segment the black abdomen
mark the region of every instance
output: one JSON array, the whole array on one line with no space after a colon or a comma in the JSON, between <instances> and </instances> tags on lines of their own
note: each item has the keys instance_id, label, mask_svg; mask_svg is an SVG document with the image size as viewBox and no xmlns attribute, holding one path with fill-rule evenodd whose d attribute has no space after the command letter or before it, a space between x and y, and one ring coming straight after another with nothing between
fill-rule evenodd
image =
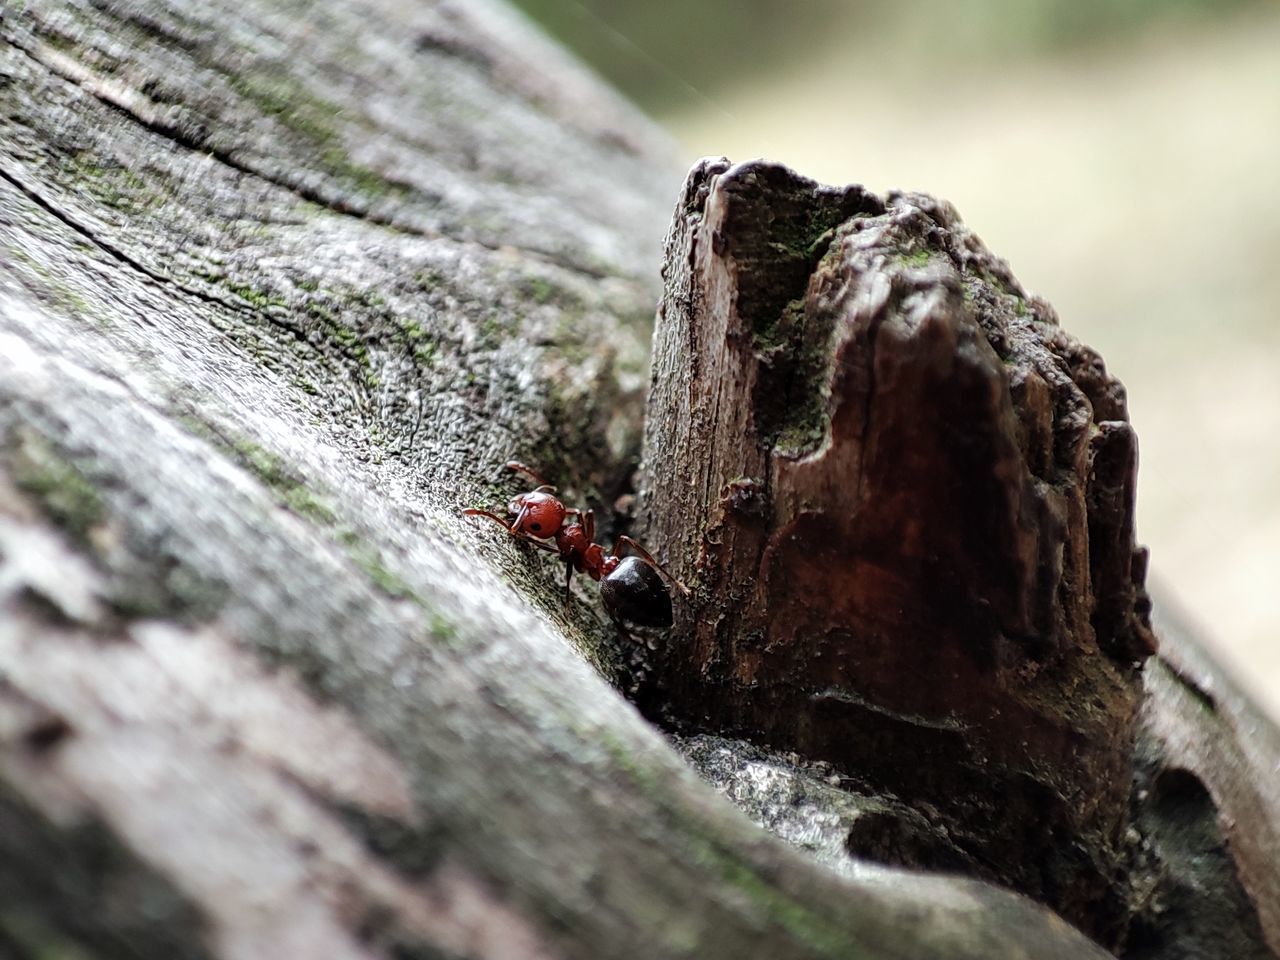
<instances>
[{"instance_id":1,"label":"black abdomen","mask_svg":"<svg viewBox=\"0 0 1280 960\"><path fill-rule=\"evenodd\" d=\"M671 599L666 585L654 567L637 556L624 557L616 569L601 581L602 602L612 619L624 627L628 626L667 629L671 627L673 620Z\"/></svg>"}]
</instances>

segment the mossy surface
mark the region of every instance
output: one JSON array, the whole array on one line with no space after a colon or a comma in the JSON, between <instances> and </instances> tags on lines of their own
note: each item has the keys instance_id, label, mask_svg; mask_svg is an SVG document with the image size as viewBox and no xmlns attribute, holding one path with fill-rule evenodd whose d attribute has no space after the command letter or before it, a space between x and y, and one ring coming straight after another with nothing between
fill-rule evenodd
<instances>
[{"instance_id":1,"label":"mossy surface","mask_svg":"<svg viewBox=\"0 0 1280 960\"><path fill-rule=\"evenodd\" d=\"M337 521L337 517L325 499L314 492L293 468L281 457L242 436L228 435L224 432L214 433L200 421L195 421L205 437L216 436L234 455L235 460L269 487L279 502L293 512L322 526L333 526Z\"/></svg>"},{"instance_id":2,"label":"mossy surface","mask_svg":"<svg viewBox=\"0 0 1280 960\"><path fill-rule=\"evenodd\" d=\"M101 497L88 473L78 464L64 455L35 433L20 431L4 456L14 481L19 488L33 497L53 522L78 541L86 541L92 528L102 521L104 513Z\"/></svg>"},{"instance_id":3,"label":"mossy surface","mask_svg":"<svg viewBox=\"0 0 1280 960\"><path fill-rule=\"evenodd\" d=\"M151 186L142 175L117 162L109 161L87 154L81 154L75 165L76 179L83 189L98 203L124 213L138 213L155 206L160 202Z\"/></svg>"},{"instance_id":4,"label":"mossy surface","mask_svg":"<svg viewBox=\"0 0 1280 960\"><path fill-rule=\"evenodd\" d=\"M781 310L775 323L756 333L757 350L762 362L758 388L756 392L757 428L764 443L783 457L799 457L820 447L830 429L827 392L831 362L830 341L836 318L819 303L811 301L806 293L788 302ZM823 254L811 267L810 278L823 270L834 271L842 255L837 232L827 231L816 241Z\"/></svg>"},{"instance_id":5,"label":"mossy surface","mask_svg":"<svg viewBox=\"0 0 1280 960\"><path fill-rule=\"evenodd\" d=\"M101 313L95 310L88 299L66 281L61 274L17 247L11 247L4 252L12 258L11 263L20 268L16 271L24 284L39 291L42 296L78 315L95 323L101 323Z\"/></svg>"},{"instance_id":6,"label":"mossy surface","mask_svg":"<svg viewBox=\"0 0 1280 960\"><path fill-rule=\"evenodd\" d=\"M778 888L738 851L727 847L712 836L687 829L677 847L685 851L690 860L726 883L728 888L739 894L757 920L778 926L813 951L813 955L856 959L867 955L851 930ZM604 731L602 741L612 762L630 777L636 790L661 807L669 807L672 801L671 789L646 759L634 756L619 738Z\"/></svg>"},{"instance_id":7,"label":"mossy surface","mask_svg":"<svg viewBox=\"0 0 1280 960\"><path fill-rule=\"evenodd\" d=\"M897 257L898 262L908 267L921 268L927 266L933 257L933 253L927 249L923 248L901 253Z\"/></svg>"},{"instance_id":8,"label":"mossy surface","mask_svg":"<svg viewBox=\"0 0 1280 960\"><path fill-rule=\"evenodd\" d=\"M416 590L402 577L389 568L385 563L379 551L373 548L354 531L346 528L337 532L336 539L351 560L368 578L372 584L388 596L397 599L409 600L420 605L426 605Z\"/></svg>"},{"instance_id":9,"label":"mossy surface","mask_svg":"<svg viewBox=\"0 0 1280 960\"><path fill-rule=\"evenodd\" d=\"M762 875L760 870L729 851L709 840L692 847L695 861L702 867L710 871L743 896L751 906L753 914L779 927L818 956L856 960L873 956L853 931L828 914L814 909L781 890Z\"/></svg>"},{"instance_id":10,"label":"mossy surface","mask_svg":"<svg viewBox=\"0 0 1280 960\"><path fill-rule=\"evenodd\" d=\"M314 491L283 458L242 436L215 429L199 418L188 416L183 419L189 429L231 455L236 462L264 483L283 507L325 529L350 560L378 590L392 598L410 601L425 612L432 637L448 646L457 638L457 626L426 597L387 564L381 552L368 540L340 520L330 497Z\"/></svg>"}]
</instances>

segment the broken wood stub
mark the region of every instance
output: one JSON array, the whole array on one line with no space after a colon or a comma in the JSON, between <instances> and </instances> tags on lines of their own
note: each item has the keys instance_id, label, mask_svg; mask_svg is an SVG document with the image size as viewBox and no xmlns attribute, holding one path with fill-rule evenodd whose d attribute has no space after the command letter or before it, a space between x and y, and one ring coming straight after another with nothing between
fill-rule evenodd
<instances>
[{"instance_id":1,"label":"broken wood stub","mask_svg":"<svg viewBox=\"0 0 1280 960\"><path fill-rule=\"evenodd\" d=\"M677 604L675 627L655 666L662 709L685 723L738 734L830 763L868 789L895 794L925 812L977 873L1024 890L1107 943L1122 937L1126 829L1141 660L1154 650L1144 586L1145 552L1134 545L1136 438L1127 420L1124 391L1095 353L1062 331L1049 305L1030 296L945 204L918 194L876 196L859 187L825 188L773 163L707 160L692 170L668 236L647 425L640 512L647 542L659 545L696 595Z\"/></svg>"}]
</instances>

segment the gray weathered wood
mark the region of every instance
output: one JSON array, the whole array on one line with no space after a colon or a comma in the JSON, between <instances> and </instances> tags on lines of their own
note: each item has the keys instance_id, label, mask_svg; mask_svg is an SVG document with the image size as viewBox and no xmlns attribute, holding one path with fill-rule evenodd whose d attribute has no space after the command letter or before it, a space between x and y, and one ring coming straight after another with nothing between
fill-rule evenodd
<instances>
[{"instance_id":1,"label":"gray weathered wood","mask_svg":"<svg viewBox=\"0 0 1280 960\"><path fill-rule=\"evenodd\" d=\"M0 951L18 956L257 957L1081 957L1106 955L1038 905L982 883L872 868L844 879L768 836L715 795L607 683L624 665L589 591L563 611L556 567L457 515L459 505L498 502L510 491L499 464L518 455L600 504L624 491L638 448L660 236L679 178L662 137L510 13L491 3L75 2L6 3L0 22Z\"/></svg>"}]
</instances>

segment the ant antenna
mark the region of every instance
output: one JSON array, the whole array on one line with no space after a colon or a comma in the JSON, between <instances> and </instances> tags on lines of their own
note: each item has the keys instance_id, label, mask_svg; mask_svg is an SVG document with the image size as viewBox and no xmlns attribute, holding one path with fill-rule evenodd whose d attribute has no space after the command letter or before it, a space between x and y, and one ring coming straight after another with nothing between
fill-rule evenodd
<instances>
[{"instance_id":1,"label":"ant antenna","mask_svg":"<svg viewBox=\"0 0 1280 960\"><path fill-rule=\"evenodd\" d=\"M553 485L549 484L541 475L526 465L517 461L509 461L504 464L505 468L524 475L536 482L538 485L537 492L547 492L554 493L557 488Z\"/></svg>"}]
</instances>

